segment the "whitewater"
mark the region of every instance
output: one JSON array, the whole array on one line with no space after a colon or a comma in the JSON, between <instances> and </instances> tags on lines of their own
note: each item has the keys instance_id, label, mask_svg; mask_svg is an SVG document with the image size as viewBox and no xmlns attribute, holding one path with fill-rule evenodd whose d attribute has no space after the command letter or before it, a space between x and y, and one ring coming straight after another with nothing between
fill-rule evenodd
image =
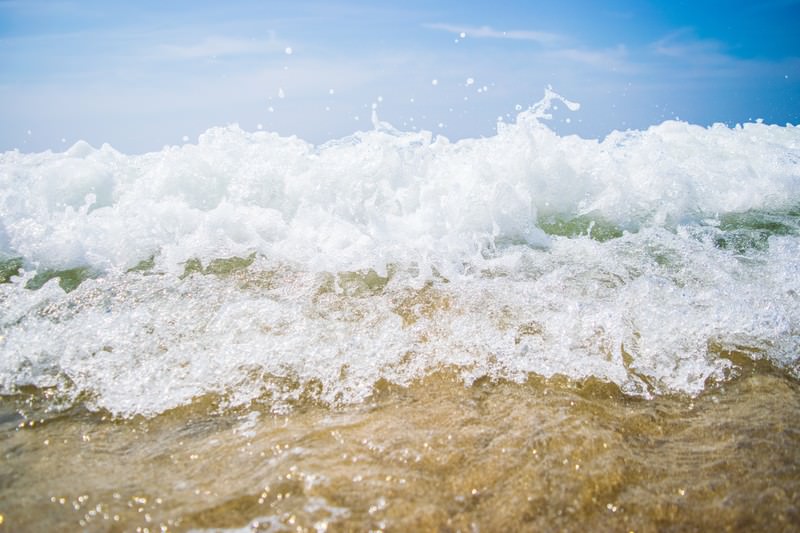
<instances>
[{"instance_id":1,"label":"whitewater","mask_svg":"<svg viewBox=\"0 0 800 533\"><path fill-rule=\"evenodd\" d=\"M549 90L543 100L508 123L498 123L496 136L452 141L429 132L401 132L373 116L373 129L319 145L267 132L247 132L235 125L209 129L194 142L136 156L79 142L63 152L5 152L0 162L0 396L33 388L47 392L54 410L80 405L121 418L158 415L207 397L217 398L223 410L258 402L274 413L289 413L298 402L314 401L331 407L361 404L384 384L405 386L442 370L453 371L466 387L484 378L522 383L533 377L604 381L635 398L699 394L738 377L747 366L760 361L796 380L800 372L800 127L753 123L704 127L673 120L641 130L615 131L601 140L558 135L547 124L554 105L578 106Z\"/></svg>"}]
</instances>

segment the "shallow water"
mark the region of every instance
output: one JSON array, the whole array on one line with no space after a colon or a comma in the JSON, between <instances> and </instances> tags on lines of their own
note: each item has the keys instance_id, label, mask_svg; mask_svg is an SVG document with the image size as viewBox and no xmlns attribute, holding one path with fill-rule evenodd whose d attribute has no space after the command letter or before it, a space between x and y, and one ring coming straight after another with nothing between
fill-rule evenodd
<instances>
[{"instance_id":1,"label":"shallow water","mask_svg":"<svg viewBox=\"0 0 800 533\"><path fill-rule=\"evenodd\" d=\"M284 417L256 405L229 410L210 397L149 419L115 420L108 415L74 409L48 415L42 390L3 399L0 478L5 526L9 531L75 530L104 531L160 530L347 531L357 530L422 531L679 531L794 531L800 523L800 387L796 381L766 365L752 366L740 377L694 398L678 395L646 400L624 396L615 386L592 380L532 379L523 384L481 380L466 388L458 377L443 370L406 388L382 383L364 404L337 409L301 401Z\"/></svg>"},{"instance_id":2,"label":"shallow water","mask_svg":"<svg viewBox=\"0 0 800 533\"><path fill-rule=\"evenodd\" d=\"M614 132L602 140L558 136L544 123L554 102L575 106L548 89L544 99L488 138L451 141L427 132L401 132L373 117L374 129L318 146L264 132L248 133L235 126L211 129L193 143L139 156L78 142L63 153L0 153L0 394L14 394L19 387L53 388L73 399L83 395L89 409L105 409L117 416L153 416L215 393L237 406L268 393L277 411L309 387L328 405L358 404L381 379L403 386L441 367L457 367L465 384L484 377L522 382L532 375L608 380L630 395L700 394L708 383L736 377L739 365L724 354L736 352L751 360L766 360L798 377L800 369L800 127L759 125L701 127L672 120L641 131Z\"/></svg>"},{"instance_id":3,"label":"shallow water","mask_svg":"<svg viewBox=\"0 0 800 533\"><path fill-rule=\"evenodd\" d=\"M4 462L0 463L0 526L10 531L73 530L283 530L620 531L797 530L800 356L800 127L757 125L701 127L672 120L641 131L614 132L602 140L558 136L543 123L553 102L572 104L548 90L543 100L489 138L452 141L424 132L401 132L373 117L374 129L318 146L264 132L248 133L235 126L210 129L194 143L136 156L79 142L62 153L0 153L0 424Z\"/></svg>"}]
</instances>

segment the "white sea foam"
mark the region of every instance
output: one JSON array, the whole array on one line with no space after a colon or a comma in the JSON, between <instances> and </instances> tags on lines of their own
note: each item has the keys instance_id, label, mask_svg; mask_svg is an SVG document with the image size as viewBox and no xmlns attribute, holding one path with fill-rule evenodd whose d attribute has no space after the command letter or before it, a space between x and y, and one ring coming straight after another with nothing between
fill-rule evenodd
<instances>
[{"instance_id":1,"label":"white sea foam","mask_svg":"<svg viewBox=\"0 0 800 533\"><path fill-rule=\"evenodd\" d=\"M235 126L210 129L194 143L138 156L79 142L64 153L0 154L0 260L23 268L0 291L0 394L24 385L57 386L88 398L89 405L123 415L152 415L212 392L234 405L263 397L279 410L304 393L330 403L362 401L380 379L402 384L441 367L456 367L468 381L484 375L522 380L530 374L604 378L637 395L702 391L709 378L725 380L737 369L726 353L736 351L797 373L800 350L800 128L754 124L704 127L669 121L642 131L615 132L601 141L558 136L542 123L553 100L576 106L549 91L542 103L520 114L514 124L499 123L497 136L453 142L427 132L403 133L373 117L374 129L319 146L265 132L248 133ZM79 288L66 294L52 274L78 268Z\"/></svg>"}]
</instances>

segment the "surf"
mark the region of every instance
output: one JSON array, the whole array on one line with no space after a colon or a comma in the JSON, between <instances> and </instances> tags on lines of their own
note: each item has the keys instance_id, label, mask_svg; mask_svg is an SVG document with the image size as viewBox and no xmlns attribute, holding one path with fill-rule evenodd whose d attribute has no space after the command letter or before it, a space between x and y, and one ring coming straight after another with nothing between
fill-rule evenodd
<instances>
[{"instance_id":1,"label":"surf","mask_svg":"<svg viewBox=\"0 0 800 533\"><path fill-rule=\"evenodd\" d=\"M302 397L333 406L363 403L380 383L406 385L442 369L453 369L467 386L484 377L523 382L532 376L603 380L636 397L699 393L740 375L745 361L764 361L798 378L800 283L796 259L800 248L800 128L757 123L705 127L672 120L641 130L617 131L600 140L558 135L546 124L554 106L579 107L548 89L543 99L508 123L498 123L496 136L455 141L427 132L402 132L373 115L373 129L318 145L268 132L247 132L235 125L209 129L194 142L137 155L79 142L63 152L0 154L0 393L7 395L28 386L55 391L67 406L78 402L120 417L153 416L214 394L230 408L259 400L284 413Z\"/></svg>"}]
</instances>

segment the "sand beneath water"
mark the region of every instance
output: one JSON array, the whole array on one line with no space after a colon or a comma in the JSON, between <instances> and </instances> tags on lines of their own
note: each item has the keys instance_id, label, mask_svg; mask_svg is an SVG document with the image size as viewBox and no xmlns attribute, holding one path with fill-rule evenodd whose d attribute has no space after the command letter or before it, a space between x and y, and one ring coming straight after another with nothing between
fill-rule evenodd
<instances>
[{"instance_id":1,"label":"sand beneath water","mask_svg":"<svg viewBox=\"0 0 800 533\"><path fill-rule=\"evenodd\" d=\"M674 396L647 400L624 397L615 386L602 383L533 378L524 384L482 381L468 387L444 370L406 388L380 385L368 403L336 410L301 400L286 417L271 413L267 404L226 410L216 398L204 398L151 419L120 420L74 407L54 414L44 390L2 398L0 508L6 531L181 531L192 530L269 531L796 531L800 524L800 385L776 370L754 366L733 382L715 386L699 397Z\"/></svg>"}]
</instances>

